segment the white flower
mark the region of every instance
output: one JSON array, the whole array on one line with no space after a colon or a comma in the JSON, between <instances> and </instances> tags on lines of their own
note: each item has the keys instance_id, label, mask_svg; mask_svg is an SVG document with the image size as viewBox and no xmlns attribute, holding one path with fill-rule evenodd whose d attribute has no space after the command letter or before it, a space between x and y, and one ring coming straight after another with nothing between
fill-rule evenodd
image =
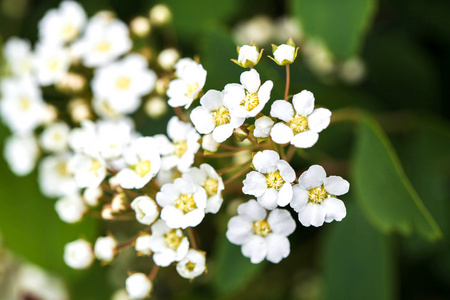
<instances>
[{"instance_id":1,"label":"white flower","mask_svg":"<svg viewBox=\"0 0 450 300\"><path fill-rule=\"evenodd\" d=\"M165 135L156 135L154 139L157 139L160 146L160 152L162 156L161 168L164 170L169 170L176 166L180 172L187 171L194 161L195 154L200 147L199 141L200 136L191 124L183 122L174 116L169 121L167 127L168 136L172 141L171 143Z\"/></svg>"},{"instance_id":2,"label":"white flower","mask_svg":"<svg viewBox=\"0 0 450 300\"><path fill-rule=\"evenodd\" d=\"M206 261L204 252L198 251L199 250L190 249L184 258L178 263L176 267L177 271L181 277L188 279L192 279L197 277L203 274L206 270Z\"/></svg>"},{"instance_id":3,"label":"white flower","mask_svg":"<svg viewBox=\"0 0 450 300\"><path fill-rule=\"evenodd\" d=\"M201 164L199 168L193 167L183 174L183 178L191 180L196 184L204 188L208 197L205 212L208 213L217 213L221 206L223 201L222 192L225 188L221 177L217 173L211 165L203 163L205 164Z\"/></svg>"},{"instance_id":4,"label":"white flower","mask_svg":"<svg viewBox=\"0 0 450 300\"><path fill-rule=\"evenodd\" d=\"M81 57L85 66L90 67L96 67L104 65L114 60L131 49L132 43L129 36L128 28L124 23L105 14L100 13L90 19L82 39L73 44L72 50L74 55Z\"/></svg>"},{"instance_id":5,"label":"white flower","mask_svg":"<svg viewBox=\"0 0 450 300\"><path fill-rule=\"evenodd\" d=\"M293 105L286 101L282 100L275 101L272 105L270 115L283 121L274 125L271 132L271 137L275 143L281 144L290 143L298 148L310 148L316 143L319 137L319 133L329 125L330 121L331 113L328 109L322 108L314 109L314 96L310 91L303 90L302 92L294 95L293 100Z\"/></svg>"},{"instance_id":6,"label":"white flower","mask_svg":"<svg viewBox=\"0 0 450 300\"><path fill-rule=\"evenodd\" d=\"M98 121L96 125L97 136L97 140L99 152L102 157L108 160L117 159L122 155L123 151L131 142L135 134L133 121L130 119L120 119L115 121L109 120Z\"/></svg>"},{"instance_id":7,"label":"white flower","mask_svg":"<svg viewBox=\"0 0 450 300\"><path fill-rule=\"evenodd\" d=\"M12 37L4 44L3 51L4 56L6 61L11 69L14 76L20 77L27 76L32 73L32 56L31 47L29 41L21 39L14 37Z\"/></svg>"},{"instance_id":8,"label":"white flower","mask_svg":"<svg viewBox=\"0 0 450 300\"><path fill-rule=\"evenodd\" d=\"M19 79L6 79L1 82L1 86L2 98L0 102L0 113L5 124L10 128L12 132L16 132L22 134L30 132L43 123L45 108L45 103L42 99L41 92L37 85L31 77L23 77Z\"/></svg>"},{"instance_id":9,"label":"white flower","mask_svg":"<svg viewBox=\"0 0 450 300\"><path fill-rule=\"evenodd\" d=\"M90 188L98 187L105 178L107 174L107 170L106 163L102 157L98 156L92 156L87 154L79 153L74 155L71 159L68 164L69 172L73 172L75 180L79 188L92 187Z\"/></svg>"},{"instance_id":10,"label":"white flower","mask_svg":"<svg viewBox=\"0 0 450 300\"><path fill-rule=\"evenodd\" d=\"M36 46L34 61L37 82L42 86L47 86L56 83L60 81L65 77L70 66L70 55L68 50L59 46L51 44L43 44L41 43Z\"/></svg>"},{"instance_id":11,"label":"white flower","mask_svg":"<svg viewBox=\"0 0 450 300\"><path fill-rule=\"evenodd\" d=\"M271 91L273 86L273 82L269 80L262 85L261 86L260 76L256 70L253 69L249 71L243 72L240 77L241 84L227 84L224 89L224 96L223 101L228 105L233 116L246 118L249 117L255 117L264 107L269 100Z\"/></svg>"},{"instance_id":12,"label":"white flower","mask_svg":"<svg viewBox=\"0 0 450 300\"><path fill-rule=\"evenodd\" d=\"M285 44L281 44L283 45L278 46L274 52L273 51L274 59L277 63L277 64L282 65L291 64L295 60L297 52L294 46Z\"/></svg>"},{"instance_id":13,"label":"white flower","mask_svg":"<svg viewBox=\"0 0 450 300\"><path fill-rule=\"evenodd\" d=\"M151 255L152 252L150 248L151 242L151 236L152 235L144 233L146 234L140 234L135 243L135 250L137 251L138 255Z\"/></svg>"},{"instance_id":14,"label":"white flower","mask_svg":"<svg viewBox=\"0 0 450 300\"><path fill-rule=\"evenodd\" d=\"M189 242L187 238L183 234L182 229L173 229L167 226L163 220L159 220L151 226L152 233L149 240L149 248L154 252L153 257L154 262L158 265L164 267L169 266L172 262L179 261L186 256L189 248Z\"/></svg>"},{"instance_id":15,"label":"white flower","mask_svg":"<svg viewBox=\"0 0 450 300\"><path fill-rule=\"evenodd\" d=\"M295 229L296 225L294 220L288 211L283 209L276 209L270 212L268 216L266 210L254 200L251 200L238 206L238 215L230 219L226 236L231 243L238 245L242 245L242 252L245 257L249 257L252 263L258 263L265 259L273 263L277 263L288 256L290 252L290 244L287 238Z\"/></svg>"},{"instance_id":16,"label":"white flower","mask_svg":"<svg viewBox=\"0 0 450 300\"><path fill-rule=\"evenodd\" d=\"M140 196L136 198L131 202L131 208L135 211L136 215L136 219L141 223L147 225L151 224L158 218L159 214L158 208L156 202L151 198L147 196Z\"/></svg>"},{"instance_id":17,"label":"white flower","mask_svg":"<svg viewBox=\"0 0 450 300\"><path fill-rule=\"evenodd\" d=\"M151 70L147 68L147 62L145 58L138 54L130 54L121 60L102 67L96 70L92 82L92 87L95 99L105 99L113 110L123 114L133 113L141 105L141 97L149 93L153 88L157 78L155 73Z\"/></svg>"},{"instance_id":18,"label":"white flower","mask_svg":"<svg viewBox=\"0 0 450 300\"><path fill-rule=\"evenodd\" d=\"M47 125L43 131L40 136L40 143L43 149L47 151L54 152L61 152L66 150L68 145L68 137L70 129L66 123L62 122L54 122L56 123L51 123Z\"/></svg>"},{"instance_id":19,"label":"white flower","mask_svg":"<svg viewBox=\"0 0 450 300\"><path fill-rule=\"evenodd\" d=\"M212 152L216 152L218 149L220 145L217 141L215 141L211 134L207 134L202 137L202 142L201 147L206 151Z\"/></svg>"},{"instance_id":20,"label":"white flower","mask_svg":"<svg viewBox=\"0 0 450 300\"><path fill-rule=\"evenodd\" d=\"M107 263L107 262L111 262L114 258L116 254L116 251L117 243L116 239L110 236L107 236L103 237L98 237L95 243L94 248L94 252L97 259L101 260Z\"/></svg>"},{"instance_id":21,"label":"white flower","mask_svg":"<svg viewBox=\"0 0 450 300\"><path fill-rule=\"evenodd\" d=\"M182 178L177 178L174 182L163 185L160 191L156 195L156 201L162 208L161 213L161 217L167 224L171 228L184 228L197 226L204 219L207 197L207 195L204 189L190 180Z\"/></svg>"},{"instance_id":22,"label":"white flower","mask_svg":"<svg viewBox=\"0 0 450 300\"><path fill-rule=\"evenodd\" d=\"M4 156L9 166L15 175L20 176L24 176L29 174L34 168L39 155L39 150L37 142L33 135L14 135L7 138L5 142Z\"/></svg>"},{"instance_id":23,"label":"white flower","mask_svg":"<svg viewBox=\"0 0 450 300\"><path fill-rule=\"evenodd\" d=\"M177 79L172 80L169 84L167 95L169 97L168 104L173 107L178 107L183 106L187 109L197 97L199 93L202 89L205 83L207 74L202 65L197 63L191 59L188 58L180 59L175 66L176 70Z\"/></svg>"},{"instance_id":24,"label":"white flower","mask_svg":"<svg viewBox=\"0 0 450 300\"><path fill-rule=\"evenodd\" d=\"M126 289L130 299L142 299L148 297L152 289L152 283L146 275L142 273L135 273L131 275L126 279Z\"/></svg>"},{"instance_id":25,"label":"white flower","mask_svg":"<svg viewBox=\"0 0 450 300\"><path fill-rule=\"evenodd\" d=\"M242 117L236 117L231 114L228 105L223 100L223 93L216 90L209 90L200 100L201 106L197 107L191 112L190 117L197 131L202 134L207 134L212 132L212 136L215 141L219 143L223 142L232 135L234 129L240 127L246 119Z\"/></svg>"},{"instance_id":26,"label":"white flower","mask_svg":"<svg viewBox=\"0 0 450 300\"><path fill-rule=\"evenodd\" d=\"M83 198L87 205L92 206L97 206L99 203L100 198L103 196L103 190L99 187L89 187L91 188L86 188L83 193Z\"/></svg>"},{"instance_id":27,"label":"white flower","mask_svg":"<svg viewBox=\"0 0 450 300\"><path fill-rule=\"evenodd\" d=\"M295 179L295 173L292 167L285 161L280 159L278 153L272 150L266 150L257 153L253 158L253 165L256 171L253 171L247 174L246 178L243 182L244 185L242 189L243 193L257 197L258 203L267 209L273 210L277 205L281 206L285 206L292 200L292 188L291 184Z\"/></svg>"},{"instance_id":28,"label":"white flower","mask_svg":"<svg viewBox=\"0 0 450 300\"><path fill-rule=\"evenodd\" d=\"M255 137L260 138L265 138L269 137L270 133L271 130L274 124L274 122L271 118L266 116L262 116L255 120L255 128L253 133Z\"/></svg>"},{"instance_id":29,"label":"white flower","mask_svg":"<svg viewBox=\"0 0 450 300\"><path fill-rule=\"evenodd\" d=\"M62 197L60 196L75 194L78 190L77 184L74 178L74 174L69 169L68 165L72 155L68 153L64 153L57 155L51 155L43 158L39 165L38 180L41 192L48 197Z\"/></svg>"},{"instance_id":30,"label":"white flower","mask_svg":"<svg viewBox=\"0 0 450 300\"><path fill-rule=\"evenodd\" d=\"M261 56L256 47L257 46L251 45L243 45L242 47L238 47L238 58L237 63L244 68L251 67L255 66L259 61Z\"/></svg>"},{"instance_id":31,"label":"white flower","mask_svg":"<svg viewBox=\"0 0 450 300\"><path fill-rule=\"evenodd\" d=\"M84 269L89 267L92 263L94 259L94 254L90 243L83 239L79 239L65 245L64 250L64 260L67 265L72 268L77 269Z\"/></svg>"},{"instance_id":32,"label":"white flower","mask_svg":"<svg viewBox=\"0 0 450 300\"><path fill-rule=\"evenodd\" d=\"M135 188L138 189L144 186L158 173L161 164L161 160L158 147L154 138L150 137L142 137L133 141L125 150L123 156L127 167L119 171L120 172L116 175L119 183L122 188L131 189Z\"/></svg>"},{"instance_id":33,"label":"white flower","mask_svg":"<svg viewBox=\"0 0 450 300\"><path fill-rule=\"evenodd\" d=\"M74 152L90 154L91 155L98 155L99 152L97 139L96 124L89 120L85 120L81 123L81 127L72 129L70 133L68 138L68 142L70 147Z\"/></svg>"},{"instance_id":34,"label":"white flower","mask_svg":"<svg viewBox=\"0 0 450 300\"><path fill-rule=\"evenodd\" d=\"M59 199L55 204L55 209L59 216L61 220L67 223L75 223L81 220L86 212L87 212L87 208L78 194L71 194Z\"/></svg>"},{"instance_id":35,"label":"white flower","mask_svg":"<svg viewBox=\"0 0 450 300\"><path fill-rule=\"evenodd\" d=\"M86 15L82 7L76 1L62 1L58 9L50 9L39 23L39 31L41 40L47 43L62 44L73 41L81 32L86 22Z\"/></svg>"},{"instance_id":36,"label":"white flower","mask_svg":"<svg viewBox=\"0 0 450 300\"><path fill-rule=\"evenodd\" d=\"M319 165L313 165L299 177L299 183L293 187L294 195L291 204L292 208L299 213L298 217L300 222L305 226L312 225L316 227L322 226L324 222L331 223L333 220L340 221L346 216L346 209L344 203L335 197L347 193L349 189L349 182L338 176L332 176L326 177L326 171Z\"/></svg>"}]
</instances>

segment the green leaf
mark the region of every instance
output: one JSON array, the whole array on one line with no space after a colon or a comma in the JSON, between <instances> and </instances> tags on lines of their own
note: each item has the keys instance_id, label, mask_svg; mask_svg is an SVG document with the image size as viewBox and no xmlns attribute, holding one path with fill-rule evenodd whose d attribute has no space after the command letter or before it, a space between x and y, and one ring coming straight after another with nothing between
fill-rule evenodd
<instances>
[{"instance_id":1,"label":"green leaf","mask_svg":"<svg viewBox=\"0 0 450 300\"><path fill-rule=\"evenodd\" d=\"M376 0L316 0L312 1L308 0L291 0L292 10L301 23L306 34L310 37L318 38L324 42L335 56L340 59L348 58L358 53L363 38L370 24L376 8Z\"/></svg>"},{"instance_id":2,"label":"green leaf","mask_svg":"<svg viewBox=\"0 0 450 300\"><path fill-rule=\"evenodd\" d=\"M385 300L394 299L395 281L391 250L386 236L381 234L373 228L364 218L357 206L353 205L347 205L348 216L341 222L331 224L330 230L325 237L323 253L324 282L325 290L325 299L336 300L357 300L361 299L370 300Z\"/></svg>"},{"instance_id":3,"label":"green leaf","mask_svg":"<svg viewBox=\"0 0 450 300\"><path fill-rule=\"evenodd\" d=\"M391 144L375 120L367 114L360 122L353 160L352 175L353 186L358 201L371 222L384 232L398 232L402 234L410 234L415 231L422 236L431 240L441 237L441 232L437 224L421 200L408 179Z\"/></svg>"}]
</instances>

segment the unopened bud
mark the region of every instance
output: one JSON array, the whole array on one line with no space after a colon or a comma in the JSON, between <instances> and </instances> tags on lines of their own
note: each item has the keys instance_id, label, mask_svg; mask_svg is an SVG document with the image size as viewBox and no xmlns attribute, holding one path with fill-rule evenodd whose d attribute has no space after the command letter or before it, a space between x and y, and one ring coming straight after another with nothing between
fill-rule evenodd
<instances>
[{"instance_id":1,"label":"unopened bud","mask_svg":"<svg viewBox=\"0 0 450 300\"><path fill-rule=\"evenodd\" d=\"M43 119L44 124L49 124L55 122L58 116L58 112L56 108L52 105L48 104L46 104L44 114L44 121Z\"/></svg>"},{"instance_id":2,"label":"unopened bud","mask_svg":"<svg viewBox=\"0 0 450 300\"><path fill-rule=\"evenodd\" d=\"M167 23L171 22L172 17L172 13L171 12L167 6L163 4L157 4L159 5L155 5L149 12L150 22L153 24L158 26L167 24Z\"/></svg>"},{"instance_id":3,"label":"unopened bud","mask_svg":"<svg viewBox=\"0 0 450 300\"><path fill-rule=\"evenodd\" d=\"M92 117L92 113L88 101L82 98L73 98L68 104L68 106L69 112L73 121L79 123L83 121L84 120L93 118Z\"/></svg>"},{"instance_id":4,"label":"unopened bud","mask_svg":"<svg viewBox=\"0 0 450 300\"><path fill-rule=\"evenodd\" d=\"M114 196L111 203L111 208L113 213L118 213L124 211L126 211L128 206L128 201L126 196L125 193L119 193Z\"/></svg>"},{"instance_id":5,"label":"unopened bud","mask_svg":"<svg viewBox=\"0 0 450 300\"><path fill-rule=\"evenodd\" d=\"M249 132L244 128L242 126L240 127L235 129L234 132L234 136L237 141L240 142L244 141L247 137Z\"/></svg>"},{"instance_id":6,"label":"unopened bud","mask_svg":"<svg viewBox=\"0 0 450 300\"><path fill-rule=\"evenodd\" d=\"M156 92L160 95L165 95L169 85L170 81L170 79L165 77L161 77L163 78L159 78L156 82L155 87Z\"/></svg>"},{"instance_id":7,"label":"unopened bud","mask_svg":"<svg viewBox=\"0 0 450 300\"><path fill-rule=\"evenodd\" d=\"M82 91L85 88L86 84L86 79L82 75L71 72L69 72L65 74L65 75L60 81L56 83L56 88L63 92L67 92L74 93Z\"/></svg>"},{"instance_id":8,"label":"unopened bud","mask_svg":"<svg viewBox=\"0 0 450 300\"><path fill-rule=\"evenodd\" d=\"M114 217L112 209L111 204L105 204L102 209L101 214L102 219L109 220L115 219L114 218Z\"/></svg>"},{"instance_id":9,"label":"unopened bud","mask_svg":"<svg viewBox=\"0 0 450 300\"><path fill-rule=\"evenodd\" d=\"M156 119L162 116L166 113L168 108L167 103L162 97L158 96L153 96L146 102L144 107L147 114L148 115L153 118Z\"/></svg>"},{"instance_id":10,"label":"unopened bud","mask_svg":"<svg viewBox=\"0 0 450 300\"><path fill-rule=\"evenodd\" d=\"M130 28L132 33L137 36L141 37L145 37L146 36L150 33L151 27L149 20L147 18L140 16L138 16L133 19L130 24Z\"/></svg>"},{"instance_id":11,"label":"unopened bud","mask_svg":"<svg viewBox=\"0 0 450 300\"><path fill-rule=\"evenodd\" d=\"M180 58L180 54L177 50L173 48L162 50L158 56L158 64L165 70L170 70L174 68L175 64L179 59Z\"/></svg>"},{"instance_id":12,"label":"unopened bud","mask_svg":"<svg viewBox=\"0 0 450 300\"><path fill-rule=\"evenodd\" d=\"M202 137L202 148L207 151L212 152L216 152L220 144L215 141L212 136L212 134L207 134Z\"/></svg>"}]
</instances>

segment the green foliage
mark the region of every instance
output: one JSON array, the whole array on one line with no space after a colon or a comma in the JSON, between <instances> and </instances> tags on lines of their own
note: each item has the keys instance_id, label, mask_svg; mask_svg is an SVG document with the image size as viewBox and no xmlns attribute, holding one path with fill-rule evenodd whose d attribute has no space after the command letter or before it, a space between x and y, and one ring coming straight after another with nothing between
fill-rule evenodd
<instances>
[{"instance_id":1,"label":"green foliage","mask_svg":"<svg viewBox=\"0 0 450 300\"><path fill-rule=\"evenodd\" d=\"M356 193L356 197L367 216L379 229L386 233L394 231L404 234L409 234L416 231L421 235L429 239L435 239L441 236L441 232L438 226L424 205L405 174L391 144L374 119L367 115L362 118L357 135L356 147L353 159L352 187Z\"/></svg>"},{"instance_id":2,"label":"green foliage","mask_svg":"<svg viewBox=\"0 0 450 300\"><path fill-rule=\"evenodd\" d=\"M371 23L372 18L375 12L376 4L376 0L343 0L339 1L331 0L317 0L313 1L305 0L291 0L292 10L301 23L307 36L317 38L323 41L337 58L342 59L348 58L358 53L362 43L362 39Z\"/></svg>"}]
</instances>

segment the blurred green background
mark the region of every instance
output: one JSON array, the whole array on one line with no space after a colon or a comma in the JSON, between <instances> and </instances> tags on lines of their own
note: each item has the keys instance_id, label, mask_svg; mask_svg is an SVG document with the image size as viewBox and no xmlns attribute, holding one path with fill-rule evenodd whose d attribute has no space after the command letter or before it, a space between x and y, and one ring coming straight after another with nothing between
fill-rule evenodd
<instances>
[{"instance_id":1,"label":"blurred green background","mask_svg":"<svg viewBox=\"0 0 450 300\"><path fill-rule=\"evenodd\" d=\"M331 126L322 133L317 145L293 159L295 170L303 170L313 163L323 164L329 175L341 175L351 182L351 193L342 197L349 213L342 222L327 224L320 228L305 228L300 225L291 237L291 255L277 265L267 263L252 265L240 253L240 247L231 245L224 236L229 215L224 212L219 216L205 220L216 227L212 233L207 223L199 226L201 247L208 251L209 273L191 283L180 279L172 267L160 272L155 283L154 299L161 299L450 299L450 179L450 133L448 119L450 112L450 25L450 1L444 0L335 0L247 1L174 0L165 2L173 12L173 35L167 38L164 46L177 46L185 57L198 55L208 74L205 90L212 88L221 90L226 83L237 82L242 69L229 61L236 56L236 41L232 38L238 24L261 14L275 20L283 16L293 17L302 27L303 37L299 44L299 56L291 68L291 94L307 89L315 94L317 104L331 109L334 115ZM66 225L59 220L53 208L53 201L39 195L35 172L25 178L15 178L2 158L0 164L0 229L4 245L25 258L62 276L68 284L74 299L110 299L112 292L122 286L130 265L145 263L145 259L135 259L124 252L125 258L103 268L97 263L88 271L74 271L65 266L62 258L63 244L82 236L92 241L104 232L105 225L91 219L76 225ZM46 11L57 6L60 1L0 0L0 38L4 41L12 35L36 41L37 23ZM138 15L145 15L156 2L147 0L127 1L86 0L81 2L89 16L102 9L113 9L125 23ZM336 68L326 74L319 72L306 63L303 41L319 40L327 46ZM281 98L284 91L284 70L264 56L271 55L270 43L282 43L274 40L260 46L266 49L263 58L257 68L263 80L272 79L275 83L272 99ZM365 77L359 82L350 84L338 76L340 65L358 55L365 66ZM0 145L2 150L7 131L3 126L0 130ZM285 32L275 30L274 36L283 36ZM157 126L148 121L147 127Z\"/></svg>"}]
</instances>

